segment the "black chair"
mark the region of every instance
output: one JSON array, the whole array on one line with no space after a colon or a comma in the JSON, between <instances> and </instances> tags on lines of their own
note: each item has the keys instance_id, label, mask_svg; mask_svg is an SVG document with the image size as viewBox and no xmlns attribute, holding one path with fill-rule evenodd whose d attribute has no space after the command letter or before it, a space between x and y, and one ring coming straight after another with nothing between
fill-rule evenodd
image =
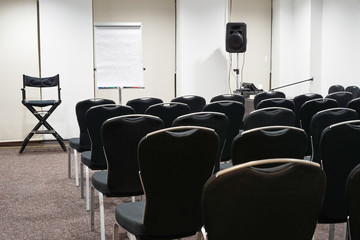
<instances>
[{"instance_id":1,"label":"black chair","mask_svg":"<svg viewBox=\"0 0 360 240\"><path fill-rule=\"evenodd\" d=\"M244 163L263 159L282 158L289 158L304 159L306 151L307 141L307 136L304 130L299 128L286 126L269 126L265 127L257 128L242 132L234 139L232 147L232 158L233 165L243 164Z\"/></svg>"},{"instance_id":2,"label":"black chair","mask_svg":"<svg viewBox=\"0 0 360 240\"><path fill-rule=\"evenodd\" d=\"M358 115L357 115L356 111L348 108L330 108L332 109L327 109L316 113L312 118L310 125L310 135L312 150L312 155L311 160L320 164L321 159L320 148L320 140L322 132L325 128L333 124L346 121L354 120L358 119Z\"/></svg>"},{"instance_id":3,"label":"black chair","mask_svg":"<svg viewBox=\"0 0 360 240\"><path fill-rule=\"evenodd\" d=\"M349 86L345 88L345 91L350 92L353 94L353 98L357 98L360 97L360 88L356 86Z\"/></svg>"},{"instance_id":4,"label":"black chair","mask_svg":"<svg viewBox=\"0 0 360 240\"><path fill-rule=\"evenodd\" d=\"M322 96L321 94L313 93L308 93L304 94L298 95L293 98L294 105L295 121L295 125L296 127L300 127L300 113L302 105L307 101L315 99L322 98Z\"/></svg>"},{"instance_id":5,"label":"black chair","mask_svg":"<svg viewBox=\"0 0 360 240\"><path fill-rule=\"evenodd\" d=\"M346 199L348 215L347 219L349 238L351 240L360 239L360 204L359 206L360 198L360 164L359 164L351 171L347 180L346 191Z\"/></svg>"},{"instance_id":6,"label":"black chair","mask_svg":"<svg viewBox=\"0 0 360 240\"><path fill-rule=\"evenodd\" d=\"M231 148L232 142L235 137L239 132L242 125L243 115L244 117L245 108L243 104L239 102L235 101L216 101L218 102L213 102L206 105L203 110L205 112L217 112L224 113L228 117L229 121L229 126L225 144L221 158L221 161L229 161L231 157Z\"/></svg>"},{"instance_id":7,"label":"black chair","mask_svg":"<svg viewBox=\"0 0 360 240\"><path fill-rule=\"evenodd\" d=\"M329 87L328 92L328 94L335 93L333 92L343 91L345 90L343 86L338 84L337 85L333 85Z\"/></svg>"},{"instance_id":8,"label":"black chair","mask_svg":"<svg viewBox=\"0 0 360 240\"><path fill-rule=\"evenodd\" d=\"M353 98L353 97L352 93L344 91L340 91L329 94L324 98L328 98L336 100L338 104L338 107L346 107L349 101L350 102Z\"/></svg>"},{"instance_id":9,"label":"black chair","mask_svg":"<svg viewBox=\"0 0 360 240\"><path fill-rule=\"evenodd\" d=\"M192 113L185 115L179 117L174 120L173 125L174 127L181 126L199 126L214 129L217 134L219 138L219 146L215 166L214 172L219 172L222 153L224 148L227 136L229 129L229 119L225 114L217 112L195 112L197 113Z\"/></svg>"},{"instance_id":10,"label":"black chair","mask_svg":"<svg viewBox=\"0 0 360 240\"><path fill-rule=\"evenodd\" d=\"M311 137L310 129L310 125L312 117L318 112L326 109L339 107L336 101L337 100L331 99L322 98L320 99L316 99L310 100L304 103L302 106L300 113L300 125L302 129L304 129L308 136L308 140L307 155L311 155L311 144L310 135Z\"/></svg>"},{"instance_id":11,"label":"black chair","mask_svg":"<svg viewBox=\"0 0 360 240\"><path fill-rule=\"evenodd\" d=\"M318 216L324 195L326 180L325 174L318 164L303 160L283 159L270 159L263 161L257 161L239 165L219 172L208 180L203 189L202 208L204 223L203 233L205 239L213 240L236 239L243 239L262 240L266 239L287 240L298 240L311 239L315 231ZM258 168L268 162L279 166L270 168Z\"/></svg>"},{"instance_id":12,"label":"black chair","mask_svg":"<svg viewBox=\"0 0 360 240\"><path fill-rule=\"evenodd\" d=\"M358 113L359 119L360 117L360 98L356 98L352 100L347 104L347 106L345 107L353 109L354 110Z\"/></svg>"},{"instance_id":13,"label":"black chair","mask_svg":"<svg viewBox=\"0 0 360 240\"><path fill-rule=\"evenodd\" d=\"M101 239L105 239L105 226L104 209L103 194L107 197L125 197L143 195L143 191L138 174L139 170L137 158L137 151L140 140L150 132L159 130L164 126L163 122L159 117L139 114L133 114L116 117L106 120L103 124L101 131L101 136L107 163L107 170L95 172L92 176L91 199L91 230L94 230L94 188L99 192L100 221Z\"/></svg>"},{"instance_id":14,"label":"black chair","mask_svg":"<svg viewBox=\"0 0 360 240\"><path fill-rule=\"evenodd\" d=\"M54 111L62 102L61 97L60 91L61 91L59 78L59 74L51 77L44 78L40 78L23 75L22 101L22 103L39 121L35 126L25 138L22 143L19 153L23 152L29 141L33 136L35 134L52 134L58 142L63 150L66 152L66 148L62 138L47 121L47 120ZM28 97L27 91L34 92L28 88L34 89L36 88L38 95L43 96L45 89L53 88L57 88L57 99L53 100L49 100L39 99L33 100ZM44 126L47 130L39 130L40 126Z\"/></svg>"},{"instance_id":15,"label":"black chair","mask_svg":"<svg viewBox=\"0 0 360 240\"><path fill-rule=\"evenodd\" d=\"M195 95L183 95L185 96L180 96L175 98L170 101L173 102L178 102L187 104L189 107L191 112L198 112L202 111L203 107L206 105L206 101L203 97Z\"/></svg>"},{"instance_id":16,"label":"black chair","mask_svg":"<svg viewBox=\"0 0 360 240\"><path fill-rule=\"evenodd\" d=\"M346 223L348 214L346 204L346 185L347 179L350 173L360 162L359 158L360 154L359 142L360 142L360 120L354 120L335 124L328 127L323 131L320 143L322 165L327 177L327 185L324 199L318 222L321 223L330 224L329 236L333 238L334 226L335 223Z\"/></svg>"},{"instance_id":17,"label":"black chair","mask_svg":"<svg viewBox=\"0 0 360 240\"><path fill-rule=\"evenodd\" d=\"M86 99L78 102L75 107L75 110L80 132L79 137L71 138L69 139L68 158L68 177L71 178L71 149L73 149L74 155L74 168L75 174L76 186L79 186L78 167L78 162L77 153L91 150L91 144L87 129L86 118L85 120L86 113L91 107L99 105L108 104L116 104L113 100L108 99L96 98L92 98L90 99Z\"/></svg>"},{"instance_id":18,"label":"black chair","mask_svg":"<svg viewBox=\"0 0 360 240\"><path fill-rule=\"evenodd\" d=\"M267 107L269 108L265 108L252 111L249 115L245 117L244 122L244 131L256 128L268 126L294 126L295 124L295 117L294 112L289 109L280 107Z\"/></svg>"},{"instance_id":19,"label":"black chair","mask_svg":"<svg viewBox=\"0 0 360 240\"><path fill-rule=\"evenodd\" d=\"M185 127L168 128L155 132L149 134L141 140L138 150L138 157L140 172L140 177L146 197L145 202L136 202L122 203L117 206L115 213L114 239L118 238L119 225L138 239L170 239L186 237L193 235L199 231L203 224L201 210L201 203L202 189L206 181L212 174L218 146L219 142L218 137L214 130L208 128L189 126Z\"/></svg>"},{"instance_id":20,"label":"black chair","mask_svg":"<svg viewBox=\"0 0 360 240\"><path fill-rule=\"evenodd\" d=\"M144 114L147 108L154 104L163 103L163 100L158 98L152 97L140 97L142 98L138 98L130 100L126 103L126 105L132 107L135 111L135 113L140 114Z\"/></svg>"},{"instance_id":21,"label":"black chair","mask_svg":"<svg viewBox=\"0 0 360 240\"><path fill-rule=\"evenodd\" d=\"M213 96L215 97L211 98L210 102L221 101L228 100L241 102L244 106L245 104L245 99L242 95L238 94L220 94L222 95Z\"/></svg>"},{"instance_id":22,"label":"black chair","mask_svg":"<svg viewBox=\"0 0 360 240\"><path fill-rule=\"evenodd\" d=\"M253 105L254 103L254 108L256 111L257 107L257 106L262 100L272 98L286 98L286 94L280 91L267 91L265 92L261 92L255 95Z\"/></svg>"},{"instance_id":23,"label":"black chair","mask_svg":"<svg viewBox=\"0 0 360 240\"><path fill-rule=\"evenodd\" d=\"M283 98L271 98L269 99L265 99L258 103L257 108L258 109L260 109L270 107L280 107L287 108L293 111L294 111L295 105L294 107L294 103L292 100Z\"/></svg>"},{"instance_id":24,"label":"black chair","mask_svg":"<svg viewBox=\"0 0 360 240\"><path fill-rule=\"evenodd\" d=\"M107 164L104 153L103 148L101 137L101 128L103 123L108 119L114 117L124 115L133 114L136 112L130 106L110 104L104 105L95 106L89 109L86 114L86 122L91 142L91 150L82 152L81 155L80 172L80 176L81 198L84 198L84 184L83 169L85 165L86 195L86 210L90 210L90 194L89 169L94 170L107 170Z\"/></svg>"},{"instance_id":25,"label":"black chair","mask_svg":"<svg viewBox=\"0 0 360 240\"><path fill-rule=\"evenodd\" d=\"M153 105L150 106L145 112L145 114L149 114L152 115L157 116L163 120L165 128L170 127L171 127L174 120L179 116L184 115L190 113L190 109L187 104L174 102L170 102L172 103L160 103Z\"/></svg>"}]
</instances>

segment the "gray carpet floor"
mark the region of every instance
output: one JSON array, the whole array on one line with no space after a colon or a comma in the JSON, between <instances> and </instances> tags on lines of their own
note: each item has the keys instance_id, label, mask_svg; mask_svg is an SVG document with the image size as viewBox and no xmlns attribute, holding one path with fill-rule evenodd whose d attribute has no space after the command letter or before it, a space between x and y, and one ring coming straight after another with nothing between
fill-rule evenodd
<instances>
[{"instance_id":1,"label":"gray carpet floor","mask_svg":"<svg viewBox=\"0 0 360 240\"><path fill-rule=\"evenodd\" d=\"M75 186L74 173L71 179L68 178L67 171L67 153L63 152L59 146L54 144L27 147L22 154L18 153L19 147L4 147L0 148L0 239L9 240L29 239L33 240L38 239L100 239L99 214L97 198L97 193L95 196L96 200L95 205L95 231L90 231L90 213L85 210L85 200L80 198L80 188ZM129 198L108 198L104 197L105 209L105 213L106 239L112 239L113 226L114 222L114 212L117 204L132 200ZM318 224L314 238L316 240L323 240L327 239L328 233L328 225ZM343 239L343 224L336 224L336 240ZM195 236L186 238L188 240L196 240Z\"/></svg>"}]
</instances>

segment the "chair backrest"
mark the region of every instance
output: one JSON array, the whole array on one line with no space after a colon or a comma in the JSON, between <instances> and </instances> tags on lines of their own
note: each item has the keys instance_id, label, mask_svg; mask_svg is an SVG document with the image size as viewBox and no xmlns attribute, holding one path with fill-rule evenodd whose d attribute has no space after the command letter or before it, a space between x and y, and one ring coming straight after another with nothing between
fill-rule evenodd
<instances>
[{"instance_id":1,"label":"chair backrest","mask_svg":"<svg viewBox=\"0 0 360 240\"><path fill-rule=\"evenodd\" d=\"M268 98L270 99L265 99L258 103L257 108L258 109L260 109L270 107L280 107L287 108L293 111L294 111L294 103L291 99L279 98Z\"/></svg>"},{"instance_id":2,"label":"chair backrest","mask_svg":"<svg viewBox=\"0 0 360 240\"><path fill-rule=\"evenodd\" d=\"M358 115L357 115L356 111L348 108L330 108L332 109L327 109L316 113L312 118L310 125L310 136L312 148L312 156L311 160L315 162L320 163L321 158L320 149L320 138L323 130L327 127L333 124L346 121L354 120L358 119Z\"/></svg>"},{"instance_id":3,"label":"chair backrest","mask_svg":"<svg viewBox=\"0 0 360 240\"><path fill-rule=\"evenodd\" d=\"M105 105L101 105L92 107L87 111L86 116L86 121L89 134L91 142L91 163L90 168L93 169L99 168L100 169L106 168L107 165L106 160L104 155L103 146L101 138L101 129L102 125L107 119L118 116L130 114L135 114L134 110L128 106L112 104Z\"/></svg>"},{"instance_id":4,"label":"chair backrest","mask_svg":"<svg viewBox=\"0 0 360 240\"><path fill-rule=\"evenodd\" d=\"M274 159L263 161L257 161L235 166L219 172L208 180L203 189L202 208L205 229L209 240L239 239L265 240L263 239L293 240L311 239L315 231L318 216L324 194L326 179L324 172L317 164L308 161L288 159ZM268 162L281 165L271 168L258 168L258 166Z\"/></svg>"},{"instance_id":5,"label":"chair backrest","mask_svg":"<svg viewBox=\"0 0 360 240\"><path fill-rule=\"evenodd\" d=\"M342 85L336 84L338 85L333 85L329 87L328 91L328 95L329 94L340 91L344 91L344 87Z\"/></svg>"},{"instance_id":6,"label":"chair backrest","mask_svg":"<svg viewBox=\"0 0 360 240\"><path fill-rule=\"evenodd\" d=\"M294 126L295 124L295 117L294 112L289 109L280 107L267 107L269 108L265 108L252 111L250 114L245 117L244 122L244 131L256 128L268 126Z\"/></svg>"},{"instance_id":7,"label":"chair backrest","mask_svg":"<svg viewBox=\"0 0 360 240\"><path fill-rule=\"evenodd\" d=\"M359 205L360 199L360 164L359 164L351 171L347 180L346 190L346 194L348 215L348 227L350 238L350 240L360 239L360 203Z\"/></svg>"},{"instance_id":8,"label":"chair backrest","mask_svg":"<svg viewBox=\"0 0 360 240\"><path fill-rule=\"evenodd\" d=\"M191 112L197 112L202 111L202 110L206 103L206 99L201 96L193 95L183 95L185 96L180 96L175 98L170 101L173 102L178 102L187 104L189 107Z\"/></svg>"},{"instance_id":9,"label":"chair backrest","mask_svg":"<svg viewBox=\"0 0 360 240\"><path fill-rule=\"evenodd\" d=\"M336 100L338 104L338 107L346 107L349 101L350 102L353 98L353 96L351 92L343 91L339 91L327 95L325 98L328 98Z\"/></svg>"},{"instance_id":10,"label":"chair backrest","mask_svg":"<svg viewBox=\"0 0 360 240\"><path fill-rule=\"evenodd\" d=\"M165 129L166 128L172 126L172 122L179 116L184 115L190 113L190 109L187 104L181 103L174 102L170 103L161 103L153 105L150 106L145 112L145 114L149 114L152 115L157 116L163 120Z\"/></svg>"},{"instance_id":11,"label":"chair backrest","mask_svg":"<svg viewBox=\"0 0 360 240\"><path fill-rule=\"evenodd\" d=\"M229 120L227 116L223 113L215 112L197 112L181 116L174 120L173 125L174 127L179 126L199 126L214 129L217 134L219 138L219 146L216 159L214 172L219 171L220 167L220 163L222 154L225 144L228 132L229 126Z\"/></svg>"},{"instance_id":12,"label":"chair backrest","mask_svg":"<svg viewBox=\"0 0 360 240\"><path fill-rule=\"evenodd\" d=\"M215 97L211 98L210 102L220 101L227 100L237 101L240 102L245 105L245 99L242 95L236 94L220 94L222 95L213 96Z\"/></svg>"},{"instance_id":13,"label":"chair backrest","mask_svg":"<svg viewBox=\"0 0 360 240\"><path fill-rule=\"evenodd\" d=\"M349 86L345 88L345 91L350 92L353 94L353 98L357 98L360 97L360 88L357 86Z\"/></svg>"},{"instance_id":14,"label":"chair backrest","mask_svg":"<svg viewBox=\"0 0 360 240\"><path fill-rule=\"evenodd\" d=\"M232 142L236 135L239 134L240 128L242 124L243 116L244 116L245 108L243 104L239 102L233 101L218 101L207 104L202 111L209 112L217 112L224 113L228 117L229 121L229 126L225 144L222 155L222 161L226 161L230 160L231 156L231 148Z\"/></svg>"},{"instance_id":15,"label":"chair backrest","mask_svg":"<svg viewBox=\"0 0 360 240\"><path fill-rule=\"evenodd\" d=\"M314 99L322 98L322 96L321 94L313 93L308 93L304 94L298 95L293 98L294 105L295 121L295 125L296 127L300 127L300 111L303 104L307 101Z\"/></svg>"},{"instance_id":16,"label":"chair backrest","mask_svg":"<svg viewBox=\"0 0 360 240\"><path fill-rule=\"evenodd\" d=\"M307 141L307 136L304 130L296 127L280 126L272 126L266 127L257 128L242 132L242 133L235 137L232 147L232 158L233 165L235 165L257 160L275 158L292 158L303 159L306 153Z\"/></svg>"},{"instance_id":17,"label":"chair backrest","mask_svg":"<svg viewBox=\"0 0 360 240\"><path fill-rule=\"evenodd\" d=\"M43 78L34 77L23 74L23 82L22 95L22 99L23 103L26 102L28 97L26 92L26 88L29 87L42 89L44 88L48 88L57 87L57 101L61 103L61 95L60 91L61 89L60 87L59 74L58 74L54 76ZM42 99L42 94L39 94L39 98L35 100L40 100L41 97Z\"/></svg>"},{"instance_id":18,"label":"chair backrest","mask_svg":"<svg viewBox=\"0 0 360 240\"><path fill-rule=\"evenodd\" d=\"M347 104L347 106L345 107L353 109L354 110L358 113L359 119L360 117L360 98L356 98L352 100Z\"/></svg>"},{"instance_id":19,"label":"chair backrest","mask_svg":"<svg viewBox=\"0 0 360 240\"><path fill-rule=\"evenodd\" d=\"M146 198L143 220L144 226L148 235L157 236L171 236L181 233L194 233L200 230L203 224L201 212L201 201L202 189L206 181L212 174L218 146L219 142L218 137L214 130L207 128L187 126L163 129L149 134L141 140L138 150L138 157L140 170L140 174Z\"/></svg>"},{"instance_id":20,"label":"chair backrest","mask_svg":"<svg viewBox=\"0 0 360 240\"><path fill-rule=\"evenodd\" d=\"M272 98L284 98L286 97L285 93L284 93L280 91L264 91L266 92L261 92L255 95L253 105L254 103L254 108L256 111L257 107L257 106L262 100Z\"/></svg>"},{"instance_id":21,"label":"chair backrest","mask_svg":"<svg viewBox=\"0 0 360 240\"><path fill-rule=\"evenodd\" d=\"M158 98L152 97L140 97L142 98L138 98L130 100L126 103L127 106L131 106L135 111L135 113L140 114L144 114L147 108L154 104L163 103L163 100Z\"/></svg>"},{"instance_id":22,"label":"chair backrest","mask_svg":"<svg viewBox=\"0 0 360 240\"><path fill-rule=\"evenodd\" d=\"M102 127L101 136L107 163L107 184L110 191L118 194L123 193L128 196L130 192L138 195L143 193L143 191L138 173L139 169L137 157L137 151L140 140L149 133L163 128L163 123L161 119L155 116L139 114L130 114L111 118L105 121Z\"/></svg>"},{"instance_id":23,"label":"chair backrest","mask_svg":"<svg viewBox=\"0 0 360 240\"><path fill-rule=\"evenodd\" d=\"M360 123L359 119L354 121L349 121L335 124L328 127L323 131L320 143L322 165L327 177L327 183L325 197L319 217L319 223L335 223L346 222L347 218L346 199L345 195L346 191L346 182L349 175L353 168L360 163L360 150L359 146L360 138Z\"/></svg>"},{"instance_id":24,"label":"chair backrest","mask_svg":"<svg viewBox=\"0 0 360 240\"><path fill-rule=\"evenodd\" d=\"M320 98L322 99L315 99L307 101L302 105L300 113L300 125L302 129L304 129L308 136L308 140L307 155L311 154L310 125L311 120L314 114L320 111L331 108L335 108L338 107L336 100L332 99Z\"/></svg>"},{"instance_id":25,"label":"chair backrest","mask_svg":"<svg viewBox=\"0 0 360 240\"><path fill-rule=\"evenodd\" d=\"M78 102L75 107L75 110L80 131L79 138L79 146L80 144L79 152L87 151L91 149L91 143L89 135L87 128L86 117L86 112L92 107L100 105L109 104L115 104L114 100L99 98L92 98L90 99L86 99Z\"/></svg>"}]
</instances>

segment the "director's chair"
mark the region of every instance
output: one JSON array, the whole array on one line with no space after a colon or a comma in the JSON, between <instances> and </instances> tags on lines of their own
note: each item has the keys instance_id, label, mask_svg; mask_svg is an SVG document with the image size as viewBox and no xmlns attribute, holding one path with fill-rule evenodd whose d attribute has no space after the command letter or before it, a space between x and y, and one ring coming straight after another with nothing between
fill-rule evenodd
<instances>
[{"instance_id":1,"label":"director's chair","mask_svg":"<svg viewBox=\"0 0 360 240\"><path fill-rule=\"evenodd\" d=\"M61 101L60 91L59 74L51 77L43 78L31 77L23 74L23 79L22 98L22 104L29 109L34 116L40 121L31 131L24 140L20 149L19 153L22 153L31 138L35 134L52 134L56 139L61 146L64 151L66 151L66 148L62 138L53 128L47 121L49 117L58 106L60 105ZM58 99L56 100L27 100L26 87L38 88L41 96L42 88L57 87ZM48 130L38 130L42 125ZM49 107L48 109L44 109L44 107Z\"/></svg>"}]
</instances>

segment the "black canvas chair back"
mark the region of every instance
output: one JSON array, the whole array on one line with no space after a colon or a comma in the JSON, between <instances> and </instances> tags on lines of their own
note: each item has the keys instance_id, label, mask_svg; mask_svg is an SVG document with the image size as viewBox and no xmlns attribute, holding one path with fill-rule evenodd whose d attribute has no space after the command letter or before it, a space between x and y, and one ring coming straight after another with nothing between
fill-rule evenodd
<instances>
[{"instance_id":1,"label":"black canvas chair back","mask_svg":"<svg viewBox=\"0 0 360 240\"><path fill-rule=\"evenodd\" d=\"M326 109L339 107L336 101L337 100L327 98L321 99L316 99L310 100L304 103L301 108L300 115L300 125L302 129L304 129L308 136L308 140L307 155L311 155L311 144L310 135L311 137L310 129L310 125L312 117L318 112Z\"/></svg>"},{"instance_id":2,"label":"black canvas chair back","mask_svg":"<svg viewBox=\"0 0 360 240\"><path fill-rule=\"evenodd\" d=\"M135 113L140 114L144 114L147 108L154 104L163 103L163 102L161 99L153 97L140 97L142 98L138 98L130 100L126 103L126 105L132 107L135 111Z\"/></svg>"},{"instance_id":3,"label":"black canvas chair back","mask_svg":"<svg viewBox=\"0 0 360 240\"><path fill-rule=\"evenodd\" d=\"M360 239L360 204L359 206L360 198L360 164L359 164L351 171L347 180L346 193L347 202L348 218L348 230L350 238L349 239L351 240Z\"/></svg>"},{"instance_id":4,"label":"black canvas chair back","mask_svg":"<svg viewBox=\"0 0 360 240\"><path fill-rule=\"evenodd\" d=\"M39 121L26 137L24 139L19 153L23 152L30 139L32 138L34 134L52 134L58 142L64 151L66 151L66 148L62 138L47 121L47 120L54 111L62 102L61 97L61 91L59 78L59 74L51 77L41 78L34 77L23 75L22 101L22 103ZM56 92L54 98L49 100L42 97L44 95L45 89L56 88ZM28 96L33 95L28 93L28 91L35 92L29 89L36 89L36 95L39 96L37 99L33 99ZM39 130L41 126L45 126L46 130ZM52 94L53 94L53 91L47 91Z\"/></svg>"},{"instance_id":5,"label":"black canvas chair back","mask_svg":"<svg viewBox=\"0 0 360 240\"><path fill-rule=\"evenodd\" d=\"M225 114L217 112L197 112L181 116L174 120L173 125L174 127L179 126L199 126L214 129L217 134L219 138L219 146L216 159L214 172L219 171L220 167L220 163L223 150L228 132L229 126L229 122L228 118Z\"/></svg>"},{"instance_id":6,"label":"black canvas chair back","mask_svg":"<svg viewBox=\"0 0 360 240\"><path fill-rule=\"evenodd\" d=\"M245 110L244 106L242 103L234 101L218 101L207 104L202 111L209 112L217 112L224 113L228 117L229 121L229 126L225 144L222 155L221 161L226 161L230 160L231 156L231 148L232 142L235 137L239 133L243 118Z\"/></svg>"},{"instance_id":7,"label":"black canvas chair back","mask_svg":"<svg viewBox=\"0 0 360 240\"><path fill-rule=\"evenodd\" d=\"M347 104L347 108L350 108L354 110L358 113L359 119L360 117L360 98L356 98L352 100Z\"/></svg>"},{"instance_id":8,"label":"black canvas chair back","mask_svg":"<svg viewBox=\"0 0 360 240\"><path fill-rule=\"evenodd\" d=\"M328 95L324 98L328 98L336 100L338 104L338 107L346 107L349 101L350 102L353 98L353 97L352 93L345 91L338 91L340 92L335 92Z\"/></svg>"},{"instance_id":9,"label":"black canvas chair back","mask_svg":"<svg viewBox=\"0 0 360 240\"><path fill-rule=\"evenodd\" d=\"M260 109L270 107L280 107L287 108L293 111L294 111L294 103L292 100L283 98L272 98L268 99L265 99L258 103L257 109Z\"/></svg>"},{"instance_id":10,"label":"black canvas chair back","mask_svg":"<svg viewBox=\"0 0 360 240\"><path fill-rule=\"evenodd\" d=\"M75 107L75 109L77 120L79 126L80 132L78 139L78 143L75 142L77 141L71 141L71 139L70 138L69 144L71 148L75 149L79 152L87 151L91 149L91 143L87 128L86 117L86 112L92 107L100 105L109 104L115 104L114 100L99 98L89 98L91 99L86 99L78 102Z\"/></svg>"},{"instance_id":11,"label":"black canvas chair back","mask_svg":"<svg viewBox=\"0 0 360 240\"><path fill-rule=\"evenodd\" d=\"M255 95L253 105L254 103L254 109L256 110L258 105L262 100L272 98L285 98L286 96L283 92L279 91L264 91L266 92L261 92Z\"/></svg>"},{"instance_id":12,"label":"black canvas chair back","mask_svg":"<svg viewBox=\"0 0 360 240\"><path fill-rule=\"evenodd\" d=\"M357 98L360 97L360 88L357 86L349 86L345 88L345 91L350 92L353 94L353 98Z\"/></svg>"},{"instance_id":13,"label":"black canvas chair back","mask_svg":"<svg viewBox=\"0 0 360 240\"><path fill-rule=\"evenodd\" d=\"M210 102L221 101L227 100L236 101L240 102L245 105L245 99L242 95L236 94L220 94L222 95L213 96L215 97L211 98Z\"/></svg>"},{"instance_id":14,"label":"black canvas chair back","mask_svg":"<svg viewBox=\"0 0 360 240\"><path fill-rule=\"evenodd\" d=\"M233 165L236 165L256 160L276 158L290 158L303 159L306 153L307 141L307 136L304 130L299 128L286 126L271 126L269 127L264 127L252 129L241 133L234 139L232 149L232 158Z\"/></svg>"},{"instance_id":15,"label":"black canvas chair back","mask_svg":"<svg viewBox=\"0 0 360 240\"><path fill-rule=\"evenodd\" d=\"M213 240L236 239L243 239L262 240L266 239L289 240L297 240L312 239L317 224L317 220L324 194L326 179L324 171L316 164L308 161L288 159L269 159L271 160L251 162L233 167L219 172L208 180L203 189L202 205L204 222L204 229L207 234L205 239ZM262 168L257 167L267 162L279 165L277 167Z\"/></svg>"},{"instance_id":16,"label":"black canvas chair back","mask_svg":"<svg viewBox=\"0 0 360 240\"><path fill-rule=\"evenodd\" d=\"M138 150L138 156L140 171L140 175L146 197L146 202L123 203L117 206L115 214L115 218L117 223L128 231L141 239L169 239L180 238L192 235L199 231L203 224L201 212L201 201L202 189L206 181L212 174L218 146L218 138L214 130L207 128L189 126L185 127L168 128L155 132L149 134L141 140Z\"/></svg>"},{"instance_id":17,"label":"black canvas chair back","mask_svg":"<svg viewBox=\"0 0 360 240\"><path fill-rule=\"evenodd\" d=\"M358 115L357 115L356 111L348 108L330 108L332 109L327 109L319 112L315 114L312 118L310 125L311 144L312 148L312 156L311 160L320 164L321 157L320 150L320 140L322 132L325 128L336 123L358 119Z\"/></svg>"},{"instance_id":18,"label":"black canvas chair back","mask_svg":"<svg viewBox=\"0 0 360 240\"><path fill-rule=\"evenodd\" d=\"M337 85L333 85L329 87L328 92L328 94L335 93L333 92L343 91L345 90L343 86L338 84Z\"/></svg>"},{"instance_id":19,"label":"black canvas chair back","mask_svg":"<svg viewBox=\"0 0 360 240\"><path fill-rule=\"evenodd\" d=\"M184 115L190 113L190 109L187 104L181 103L174 102L170 103L161 103L153 105L150 106L144 113L156 116L157 116L163 120L165 128L170 127L172 126L172 122L179 116Z\"/></svg>"},{"instance_id":20,"label":"black canvas chair back","mask_svg":"<svg viewBox=\"0 0 360 240\"><path fill-rule=\"evenodd\" d=\"M131 107L122 105L110 104L105 105L101 105L92 107L87 111L86 116L86 121L91 142L91 156L90 161L85 164L87 166L91 169L95 170L99 170L106 169L107 165L103 149L103 146L101 138L101 128L104 122L108 119L118 116L132 114L136 113Z\"/></svg>"},{"instance_id":21,"label":"black canvas chair back","mask_svg":"<svg viewBox=\"0 0 360 240\"><path fill-rule=\"evenodd\" d=\"M360 162L359 158L360 154L359 141L360 143L360 123L359 119L354 121L351 121L334 124L326 128L323 132L320 144L321 152L322 165L327 177L327 184L325 196L322 208L319 217L319 223L337 223L346 222L347 218L346 197L345 195L346 191L346 185L347 179L350 173Z\"/></svg>"},{"instance_id":22,"label":"black canvas chair back","mask_svg":"<svg viewBox=\"0 0 360 240\"><path fill-rule=\"evenodd\" d=\"M175 98L170 101L173 102L178 102L187 104L189 107L191 112L197 112L202 111L202 110L206 103L206 99L201 96L193 95L183 95L185 96L180 96Z\"/></svg>"},{"instance_id":23,"label":"black canvas chair back","mask_svg":"<svg viewBox=\"0 0 360 240\"><path fill-rule=\"evenodd\" d=\"M295 121L295 125L296 127L300 127L300 111L303 104L307 101L314 99L322 98L322 96L321 94L313 93L308 93L304 94L298 95L293 98L294 105Z\"/></svg>"},{"instance_id":24,"label":"black canvas chair back","mask_svg":"<svg viewBox=\"0 0 360 240\"><path fill-rule=\"evenodd\" d=\"M245 117L244 122L244 131L256 128L268 126L294 126L295 124L295 117L294 112L289 109L280 107L267 107L269 108L265 108L252 111L249 115Z\"/></svg>"}]
</instances>

